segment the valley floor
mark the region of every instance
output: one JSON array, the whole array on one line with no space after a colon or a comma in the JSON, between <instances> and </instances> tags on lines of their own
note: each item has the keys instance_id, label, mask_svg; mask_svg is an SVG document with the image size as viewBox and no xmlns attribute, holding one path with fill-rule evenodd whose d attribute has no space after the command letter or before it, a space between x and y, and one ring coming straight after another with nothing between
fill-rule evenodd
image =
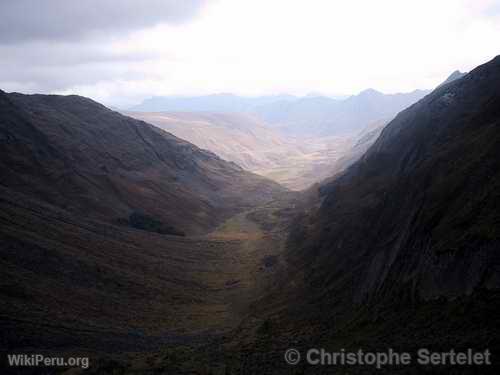
<instances>
[{"instance_id":1,"label":"valley floor","mask_svg":"<svg viewBox=\"0 0 500 375\"><path fill-rule=\"evenodd\" d=\"M299 294L301 275L285 258L285 243L291 222L300 206L293 192L279 200L232 217L208 235L193 237L167 236L93 222L70 216L67 212L3 191L0 200L1 292L0 309L1 353L41 353L60 356L90 356L91 369L85 370L76 368L56 370L48 374L213 374L249 374L330 373L331 368L288 366L282 355L289 346L303 351L312 347L377 349L393 347L411 350L419 347L466 348L482 343L494 351L499 345L493 338L498 336L498 294L485 293L450 301L431 301L414 306L387 306L382 309L353 311L344 325L338 327L328 314L334 307L308 300L308 294ZM8 368L0 366L1 374L20 374L19 369ZM418 369L409 368L397 373L416 374ZM26 374L48 373L35 368L27 370ZM351 373L371 373L366 368ZM448 374L446 367L439 374ZM385 373L395 373L389 368Z\"/></svg>"},{"instance_id":2,"label":"valley floor","mask_svg":"<svg viewBox=\"0 0 500 375\"><path fill-rule=\"evenodd\" d=\"M0 203L0 242L4 249L0 265L3 273L0 323L3 333L2 352L16 352L90 355L99 370L111 360L118 366L122 363L133 363L140 369L148 369L157 353L173 351L175 358L187 351L226 340L251 313L253 307L276 283L276 279L287 266L282 257L286 232L283 223L292 216L288 208L293 197L236 215L207 236L187 237L165 236L83 220L74 217L61 210L5 193ZM189 363L183 360L174 360L174 366ZM169 354L169 361L161 360L160 367L173 359Z\"/></svg>"}]
</instances>

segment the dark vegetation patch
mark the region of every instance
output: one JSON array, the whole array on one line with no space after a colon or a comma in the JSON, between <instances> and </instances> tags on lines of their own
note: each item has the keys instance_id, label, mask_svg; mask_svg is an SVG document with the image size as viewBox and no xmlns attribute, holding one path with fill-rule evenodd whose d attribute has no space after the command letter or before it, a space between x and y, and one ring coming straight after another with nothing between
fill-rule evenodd
<instances>
[{"instance_id":1,"label":"dark vegetation patch","mask_svg":"<svg viewBox=\"0 0 500 375\"><path fill-rule=\"evenodd\" d=\"M129 217L127 223L133 228L142 230L161 234L181 236L185 236L185 232L165 223L158 219L148 215L141 213L137 212L133 212Z\"/></svg>"}]
</instances>

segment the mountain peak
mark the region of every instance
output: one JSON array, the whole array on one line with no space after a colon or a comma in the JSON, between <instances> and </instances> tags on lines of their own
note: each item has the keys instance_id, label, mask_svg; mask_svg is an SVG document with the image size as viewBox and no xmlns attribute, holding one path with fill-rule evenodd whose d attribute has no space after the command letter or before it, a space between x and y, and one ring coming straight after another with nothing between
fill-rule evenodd
<instances>
[{"instance_id":1,"label":"mountain peak","mask_svg":"<svg viewBox=\"0 0 500 375\"><path fill-rule=\"evenodd\" d=\"M383 93L372 88L369 88L362 91L357 95L360 96L374 96L383 95Z\"/></svg>"},{"instance_id":2,"label":"mountain peak","mask_svg":"<svg viewBox=\"0 0 500 375\"><path fill-rule=\"evenodd\" d=\"M462 72L458 71L460 70L455 70L447 79L446 81L450 82L456 79L458 79L462 77L468 73Z\"/></svg>"},{"instance_id":3,"label":"mountain peak","mask_svg":"<svg viewBox=\"0 0 500 375\"><path fill-rule=\"evenodd\" d=\"M447 79L438 86L439 87L443 85L447 84L461 78L467 74L468 73L462 72L458 71L460 70L456 70L448 76Z\"/></svg>"}]
</instances>

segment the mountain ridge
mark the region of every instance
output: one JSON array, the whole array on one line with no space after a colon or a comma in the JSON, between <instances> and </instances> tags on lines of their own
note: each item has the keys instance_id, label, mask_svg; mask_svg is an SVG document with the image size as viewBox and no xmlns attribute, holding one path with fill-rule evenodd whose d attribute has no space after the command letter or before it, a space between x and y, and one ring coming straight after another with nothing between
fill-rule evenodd
<instances>
[{"instance_id":1,"label":"mountain ridge","mask_svg":"<svg viewBox=\"0 0 500 375\"><path fill-rule=\"evenodd\" d=\"M229 209L224 215L231 215L264 199L285 190L275 183L245 171L235 164L224 161L211 152L202 150L193 145L149 124L122 115L86 98L75 96L56 96L9 94L1 92L0 97L2 123L0 124L3 142L1 164L4 186L34 195L47 202L86 215L91 215L109 221L126 220L130 214L137 210L188 232L206 230L224 219L219 214ZM215 220L211 224L206 220L209 215ZM182 217L175 212L184 207ZM247 191L247 195L238 192Z\"/></svg>"},{"instance_id":2,"label":"mountain ridge","mask_svg":"<svg viewBox=\"0 0 500 375\"><path fill-rule=\"evenodd\" d=\"M327 136L358 132L369 123L384 118L393 116L398 112L428 94L429 90L417 90L407 93L385 94L373 89L369 89L341 100L323 96L313 96L297 97L286 95L255 97L241 97L231 94L218 94L194 97L157 97L152 100L154 104L148 99L145 104L132 107L130 111L147 112L170 111L217 112L241 112L255 115L271 127L288 134L299 136Z\"/></svg>"}]
</instances>

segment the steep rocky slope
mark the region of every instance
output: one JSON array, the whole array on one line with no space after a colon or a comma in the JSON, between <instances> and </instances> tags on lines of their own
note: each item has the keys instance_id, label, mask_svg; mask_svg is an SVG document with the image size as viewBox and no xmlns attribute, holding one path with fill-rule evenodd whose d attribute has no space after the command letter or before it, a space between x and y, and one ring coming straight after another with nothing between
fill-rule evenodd
<instances>
[{"instance_id":1,"label":"steep rocky slope","mask_svg":"<svg viewBox=\"0 0 500 375\"><path fill-rule=\"evenodd\" d=\"M374 366L309 366L303 357L309 348L321 348L337 352L341 350L382 352L390 348L415 354L421 347L442 352L464 350L489 350L496 359L500 351L500 252L500 56L460 78L443 85L417 103L400 113L384 129L376 142L361 159L336 178L319 187L319 196L315 199L309 191L301 213L291 228L287 251L287 273L254 308L254 320L247 320L228 346L236 349L234 364L240 373L331 373L335 371L368 374L375 372ZM376 372L391 374L498 374L498 359L490 366L422 366L415 362L407 366L388 366ZM293 368L286 364L282 356L288 348L297 348L302 354L302 362Z\"/></svg>"},{"instance_id":2,"label":"steep rocky slope","mask_svg":"<svg viewBox=\"0 0 500 375\"><path fill-rule=\"evenodd\" d=\"M340 177L321 188L323 202L319 211L312 215L303 233L294 237L294 257L303 257L315 270L309 277L321 281L330 290L335 290L351 302L360 302L368 299L390 297L403 292L413 299L427 299L442 296L450 297L471 293L478 288L498 288L500 279L494 260L498 260L499 232L498 192L500 159L498 152L500 144L500 58L496 58L462 78L439 87L433 93L400 114L385 128L377 141L363 157Z\"/></svg>"},{"instance_id":3,"label":"steep rocky slope","mask_svg":"<svg viewBox=\"0 0 500 375\"><path fill-rule=\"evenodd\" d=\"M77 215L88 216L109 222L126 224L131 214L136 213L148 224L162 223L166 227L189 233L196 233L206 231L233 214L266 201L285 189L275 183L245 171L241 168L149 124L124 116L86 98L74 96L53 96L10 94L0 92L0 169L2 177L2 186L65 209Z\"/></svg>"}]
</instances>

